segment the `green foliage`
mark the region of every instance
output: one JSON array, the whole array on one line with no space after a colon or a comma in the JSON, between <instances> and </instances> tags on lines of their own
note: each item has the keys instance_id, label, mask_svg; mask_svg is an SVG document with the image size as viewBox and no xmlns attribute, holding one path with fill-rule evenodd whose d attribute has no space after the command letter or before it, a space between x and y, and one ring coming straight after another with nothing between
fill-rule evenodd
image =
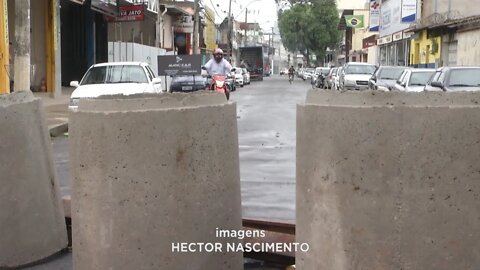
<instances>
[{"instance_id":1,"label":"green foliage","mask_svg":"<svg viewBox=\"0 0 480 270\"><path fill-rule=\"evenodd\" d=\"M279 13L279 25L280 33L284 47L293 52L299 51L308 59L310 55L314 54L321 58L324 56L327 48L335 48L340 39L341 34L337 27L339 19L335 0L319 0L301 1L289 0L292 4L289 9L283 10Z\"/></svg>"}]
</instances>

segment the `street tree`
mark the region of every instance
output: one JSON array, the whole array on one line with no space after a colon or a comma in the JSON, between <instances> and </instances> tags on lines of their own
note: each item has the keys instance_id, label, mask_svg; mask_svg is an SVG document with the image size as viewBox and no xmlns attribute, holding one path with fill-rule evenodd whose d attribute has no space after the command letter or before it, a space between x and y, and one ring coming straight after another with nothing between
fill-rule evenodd
<instances>
[{"instance_id":1,"label":"street tree","mask_svg":"<svg viewBox=\"0 0 480 270\"><path fill-rule=\"evenodd\" d=\"M308 1L294 0L286 0L291 2L291 6L279 11L279 29L283 44L287 49L294 52L299 51L307 60L307 65L309 65L310 57L313 55L317 56L317 61L323 59L328 48L335 49L340 41L341 34L337 27L339 19L335 0L312 0Z\"/></svg>"}]
</instances>

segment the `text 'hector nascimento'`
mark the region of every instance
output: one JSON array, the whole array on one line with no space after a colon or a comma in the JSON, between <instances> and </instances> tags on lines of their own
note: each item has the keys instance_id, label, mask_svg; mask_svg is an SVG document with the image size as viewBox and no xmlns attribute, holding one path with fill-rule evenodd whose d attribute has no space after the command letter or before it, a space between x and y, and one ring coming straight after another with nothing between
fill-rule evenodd
<instances>
[{"instance_id":1,"label":"text 'hector nascimento'","mask_svg":"<svg viewBox=\"0 0 480 270\"><path fill-rule=\"evenodd\" d=\"M307 243L265 243L261 242L257 243L243 243L239 241L226 242L224 241L219 242L214 241L210 242L176 242L171 244L171 251L175 253L186 253L205 252L209 253L222 252L271 252L275 253L290 252L295 252L299 251L304 252L308 252L310 247ZM215 233L215 238L231 238L240 240L252 237L261 238L265 237L265 231L261 230L223 230L216 228Z\"/></svg>"}]
</instances>

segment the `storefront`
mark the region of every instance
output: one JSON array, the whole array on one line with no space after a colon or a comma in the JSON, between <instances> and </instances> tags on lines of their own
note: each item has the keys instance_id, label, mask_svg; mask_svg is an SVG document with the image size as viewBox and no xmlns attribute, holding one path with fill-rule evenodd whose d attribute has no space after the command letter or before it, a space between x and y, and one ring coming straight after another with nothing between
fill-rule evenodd
<instances>
[{"instance_id":1,"label":"storefront","mask_svg":"<svg viewBox=\"0 0 480 270\"><path fill-rule=\"evenodd\" d=\"M62 85L68 86L70 81L75 80L80 80L88 68L95 63L104 62L108 61L108 29L106 20L104 19L104 15L115 16L118 14L118 9L117 0L61 0L61 24L63 29L68 29L68 31L62 31L61 37L62 67Z\"/></svg>"},{"instance_id":2,"label":"storefront","mask_svg":"<svg viewBox=\"0 0 480 270\"><path fill-rule=\"evenodd\" d=\"M379 39L377 40L378 48L378 61L380 65L399 66L408 66L410 62L410 46L411 34L406 32L411 23L415 21L417 10L416 1L398 1L384 0L381 4L379 34Z\"/></svg>"},{"instance_id":3,"label":"storefront","mask_svg":"<svg viewBox=\"0 0 480 270\"><path fill-rule=\"evenodd\" d=\"M379 51L379 65L398 66L408 66L410 62L410 39L411 35L401 32L395 34L383 37L377 40Z\"/></svg>"}]
</instances>

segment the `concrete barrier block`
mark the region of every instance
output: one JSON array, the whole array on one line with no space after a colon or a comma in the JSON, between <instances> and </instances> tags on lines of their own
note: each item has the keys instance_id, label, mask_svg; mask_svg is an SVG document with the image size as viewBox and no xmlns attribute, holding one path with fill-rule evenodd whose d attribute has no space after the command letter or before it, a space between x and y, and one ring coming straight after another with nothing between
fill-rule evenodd
<instances>
[{"instance_id":1,"label":"concrete barrier block","mask_svg":"<svg viewBox=\"0 0 480 270\"><path fill-rule=\"evenodd\" d=\"M16 267L38 261L56 253L67 246L67 236L59 189L54 168L51 149L51 143L43 109L40 99L34 98L31 92L20 92L7 95L0 95L0 182L2 186L0 190L0 267Z\"/></svg>"},{"instance_id":2,"label":"concrete barrier block","mask_svg":"<svg viewBox=\"0 0 480 270\"><path fill-rule=\"evenodd\" d=\"M297 253L296 264L299 269L422 269L426 270L475 269L480 265L480 151L480 108L474 100L480 100L480 93L454 93L450 94L426 93L335 93L312 90L305 104L298 106L297 133L297 242L309 242L311 250L306 253Z\"/></svg>"},{"instance_id":3,"label":"concrete barrier block","mask_svg":"<svg viewBox=\"0 0 480 270\"><path fill-rule=\"evenodd\" d=\"M174 95L166 94L159 97L116 97L80 102L79 111L70 115L70 146L73 189L72 188L73 262L76 270L115 269L243 269L242 253L225 252L172 252L172 243L221 243L223 247L227 243L241 243L238 239L215 237L216 229L242 229L241 218L240 184L236 106L213 93L198 93L189 95Z\"/></svg>"}]
</instances>

